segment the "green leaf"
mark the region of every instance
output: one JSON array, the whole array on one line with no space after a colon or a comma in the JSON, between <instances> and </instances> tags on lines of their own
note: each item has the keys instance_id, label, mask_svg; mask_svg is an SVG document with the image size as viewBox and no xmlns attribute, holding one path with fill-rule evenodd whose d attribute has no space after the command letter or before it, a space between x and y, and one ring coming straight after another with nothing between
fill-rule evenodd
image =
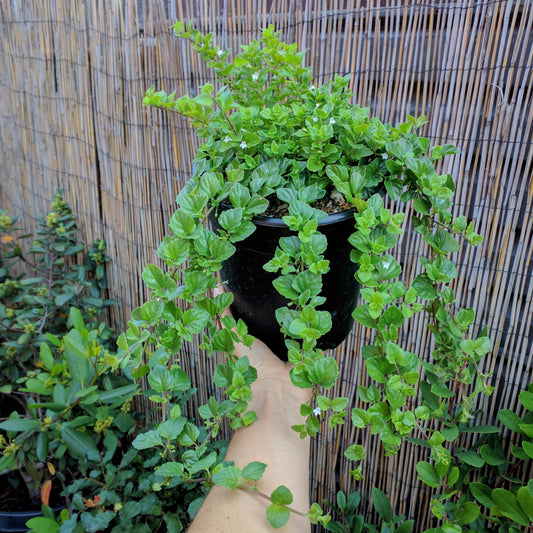
<instances>
[{"instance_id":1,"label":"green leaf","mask_svg":"<svg viewBox=\"0 0 533 533\"><path fill-rule=\"evenodd\" d=\"M352 312L352 316L355 320L361 324L366 327L373 328L377 328L377 320L370 315L368 304L364 304L359 306Z\"/></svg>"},{"instance_id":2,"label":"green leaf","mask_svg":"<svg viewBox=\"0 0 533 533\"><path fill-rule=\"evenodd\" d=\"M259 480L263 475L267 465L260 462L255 461L250 463L242 470L241 477L244 479L251 479L255 481Z\"/></svg>"},{"instance_id":3,"label":"green leaf","mask_svg":"<svg viewBox=\"0 0 533 533\"><path fill-rule=\"evenodd\" d=\"M5 470L11 470L17 468L17 461L15 456L13 455L2 455L0 458L0 471L2 472Z\"/></svg>"},{"instance_id":4,"label":"green leaf","mask_svg":"<svg viewBox=\"0 0 533 533\"><path fill-rule=\"evenodd\" d=\"M208 471L211 466L216 462L217 456L216 452L210 452L207 456L203 457L195 462L189 466L189 470L191 474L203 471Z\"/></svg>"},{"instance_id":5,"label":"green leaf","mask_svg":"<svg viewBox=\"0 0 533 533\"><path fill-rule=\"evenodd\" d=\"M478 468L482 467L485 463L485 460L481 457L474 451L467 451L465 452L460 452L456 454L457 458L473 467Z\"/></svg>"},{"instance_id":6,"label":"green leaf","mask_svg":"<svg viewBox=\"0 0 533 533\"><path fill-rule=\"evenodd\" d=\"M460 506L456 506L454 511L455 517L455 523L461 525L465 525L470 523L477 519L480 514L480 510L477 504L471 502L465 501Z\"/></svg>"},{"instance_id":7,"label":"green leaf","mask_svg":"<svg viewBox=\"0 0 533 533\"><path fill-rule=\"evenodd\" d=\"M391 523L393 519L393 514L391 505L389 500L385 493L376 487L372 487L372 499L374 506L376 510L383 520L387 523Z\"/></svg>"},{"instance_id":8,"label":"green leaf","mask_svg":"<svg viewBox=\"0 0 533 533\"><path fill-rule=\"evenodd\" d=\"M62 438L67 447L70 454L77 459L85 459L90 454L94 454L98 457L99 453L97 447L89 432L84 432L64 426L61 431Z\"/></svg>"},{"instance_id":9,"label":"green leaf","mask_svg":"<svg viewBox=\"0 0 533 533\"><path fill-rule=\"evenodd\" d=\"M85 326L83 316L80 310L75 307L71 307L69 313L69 323L80 333L85 330Z\"/></svg>"},{"instance_id":10,"label":"green leaf","mask_svg":"<svg viewBox=\"0 0 533 533\"><path fill-rule=\"evenodd\" d=\"M159 423L156 429L160 436L164 439L169 441L179 436L185 427L186 421L187 420L183 417L179 418L171 418L163 422Z\"/></svg>"},{"instance_id":11,"label":"green leaf","mask_svg":"<svg viewBox=\"0 0 533 533\"><path fill-rule=\"evenodd\" d=\"M239 468L235 466L226 466L213 475L212 480L216 485L227 487L231 489L237 489L241 475L241 472Z\"/></svg>"},{"instance_id":12,"label":"green leaf","mask_svg":"<svg viewBox=\"0 0 533 533\"><path fill-rule=\"evenodd\" d=\"M440 252L445 254L458 252L459 248L459 244L455 238L451 234L444 230L440 229L435 232L435 234L433 235L423 237L425 241L433 247Z\"/></svg>"},{"instance_id":13,"label":"green leaf","mask_svg":"<svg viewBox=\"0 0 533 533\"><path fill-rule=\"evenodd\" d=\"M485 484L480 482L473 482L468 485L471 492L474 497L480 504L489 509L496 505L492 499L492 489Z\"/></svg>"},{"instance_id":14,"label":"green leaf","mask_svg":"<svg viewBox=\"0 0 533 533\"><path fill-rule=\"evenodd\" d=\"M143 305L133 310L131 314L131 317L134 324L140 326L152 324L156 323L160 317L163 312L164 308L164 302L161 300L154 300L143 303Z\"/></svg>"},{"instance_id":15,"label":"green leaf","mask_svg":"<svg viewBox=\"0 0 533 533\"><path fill-rule=\"evenodd\" d=\"M488 465L497 466L502 465L508 462L505 456L501 447L495 448L487 444L480 447L480 454Z\"/></svg>"},{"instance_id":16,"label":"green leaf","mask_svg":"<svg viewBox=\"0 0 533 533\"><path fill-rule=\"evenodd\" d=\"M99 512L91 513L87 512L81 513L81 522L83 526L84 533L94 533L102 531L106 531L107 527L110 523L117 515L112 511L105 511L103 512Z\"/></svg>"},{"instance_id":17,"label":"green leaf","mask_svg":"<svg viewBox=\"0 0 533 533\"><path fill-rule=\"evenodd\" d=\"M349 446L344 452L345 457L353 461L357 461L365 459L364 458L364 447L361 445L352 444L354 445Z\"/></svg>"},{"instance_id":18,"label":"green leaf","mask_svg":"<svg viewBox=\"0 0 533 533\"><path fill-rule=\"evenodd\" d=\"M156 430L150 430L137 436L131 444L138 450L150 448L163 445L163 441L162 438Z\"/></svg>"},{"instance_id":19,"label":"green leaf","mask_svg":"<svg viewBox=\"0 0 533 533\"><path fill-rule=\"evenodd\" d=\"M183 530L183 525L178 515L174 514L165 513L163 517L165 522L166 529L166 533L181 533Z\"/></svg>"},{"instance_id":20,"label":"green leaf","mask_svg":"<svg viewBox=\"0 0 533 533\"><path fill-rule=\"evenodd\" d=\"M366 360L367 371L371 378L380 383L387 383L388 379L387 379L386 375L395 371L394 365L389 362L383 357L379 356L375 356L370 358Z\"/></svg>"},{"instance_id":21,"label":"green leaf","mask_svg":"<svg viewBox=\"0 0 533 533\"><path fill-rule=\"evenodd\" d=\"M529 519L533 522L533 495L527 486L521 486L518 491L517 496L520 506Z\"/></svg>"},{"instance_id":22,"label":"green leaf","mask_svg":"<svg viewBox=\"0 0 533 533\"><path fill-rule=\"evenodd\" d=\"M165 277L162 271L156 266L152 264L148 264L144 269L142 273L142 277L145 283L149 288L153 289L157 289L163 287L164 283Z\"/></svg>"},{"instance_id":23,"label":"green leaf","mask_svg":"<svg viewBox=\"0 0 533 533\"><path fill-rule=\"evenodd\" d=\"M66 361L68 370L71 376L76 380L82 383L87 383L90 378L90 362L86 347L80 333L76 330L73 330L64 336L65 348L64 354Z\"/></svg>"},{"instance_id":24,"label":"green leaf","mask_svg":"<svg viewBox=\"0 0 533 533\"><path fill-rule=\"evenodd\" d=\"M99 401L106 403L114 400L121 399L125 402L125 397L129 395L134 396L130 394L139 390L139 386L135 383L115 388L110 390L104 391L98 391L98 397Z\"/></svg>"},{"instance_id":25,"label":"green leaf","mask_svg":"<svg viewBox=\"0 0 533 533\"><path fill-rule=\"evenodd\" d=\"M521 433L530 438L533 438L533 424L520 424L520 427Z\"/></svg>"},{"instance_id":26,"label":"green leaf","mask_svg":"<svg viewBox=\"0 0 533 533\"><path fill-rule=\"evenodd\" d=\"M184 467L182 463L176 462L167 462L156 468L156 474L161 476L168 477L181 476L184 471Z\"/></svg>"},{"instance_id":27,"label":"green leaf","mask_svg":"<svg viewBox=\"0 0 533 533\"><path fill-rule=\"evenodd\" d=\"M235 208L233 209L229 209L224 211L219 215L218 222L222 228L226 229L229 233L234 233L238 231L241 225L243 218L243 208Z\"/></svg>"},{"instance_id":28,"label":"green leaf","mask_svg":"<svg viewBox=\"0 0 533 533\"><path fill-rule=\"evenodd\" d=\"M455 467L452 467L447 477L447 483L448 487L453 487L459 478L459 476L460 472L458 467L454 466Z\"/></svg>"},{"instance_id":29,"label":"green leaf","mask_svg":"<svg viewBox=\"0 0 533 533\"><path fill-rule=\"evenodd\" d=\"M49 440L48 431L42 431L37 435L36 450L37 456L39 460L44 462L48 459L49 447Z\"/></svg>"},{"instance_id":30,"label":"green leaf","mask_svg":"<svg viewBox=\"0 0 533 533\"><path fill-rule=\"evenodd\" d=\"M132 416L128 413L119 413L115 418L115 424L119 430L124 433L128 433L132 429L135 427L135 421Z\"/></svg>"},{"instance_id":31,"label":"green leaf","mask_svg":"<svg viewBox=\"0 0 533 533\"><path fill-rule=\"evenodd\" d=\"M497 417L499 421L512 431L519 434L523 434L523 432L520 428L520 424L523 422L522 418L518 416L515 412L508 409L502 409L498 411Z\"/></svg>"},{"instance_id":32,"label":"green leaf","mask_svg":"<svg viewBox=\"0 0 533 533\"><path fill-rule=\"evenodd\" d=\"M6 431L10 431L21 432L36 429L40 427L40 422L39 420L24 418L8 418L8 419L0 423L0 428Z\"/></svg>"},{"instance_id":33,"label":"green leaf","mask_svg":"<svg viewBox=\"0 0 533 533\"><path fill-rule=\"evenodd\" d=\"M310 377L314 383L326 389L331 388L334 384L339 372L336 360L332 357L326 357L316 361L314 366L310 373Z\"/></svg>"},{"instance_id":34,"label":"green leaf","mask_svg":"<svg viewBox=\"0 0 533 533\"><path fill-rule=\"evenodd\" d=\"M171 392L187 390L190 386L190 380L187 374L179 368L174 368L170 370L158 364L148 375L148 381L151 387L157 392Z\"/></svg>"},{"instance_id":35,"label":"green leaf","mask_svg":"<svg viewBox=\"0 0 533 533\"><path fill-rule=\"evenodd\" d=\"M416 468L419 479L427 485L431 487L436 488L440 487L441 483L441 479L432 465L425 461L418 461Z\"/></svg>"},{"instance_id":36,"label":"green leaf","mask_svg":"<svg viewBox=\"0 0 533 533\"><path fill-rule=\"evenodd\" d=\"M414 525L414 520L407 520L402 523L402 524L398 525L395 531L395 533L410 533L413 531Z\"/></svg>"},{"instance_id":37,"label":"green leaf","mask_svg":"<svg viewBox=\"0 0 533 533\"><path fill-rule=\"evenodd\" d=\"M46 342L42 342L39 348L39 352L40 358L44 365L47 370L52 370L54 366L54 358L51 350L49 346Z\"/></svg>"},{"instance_id":38,"label":"green leaf","mask_svg":"<svg viewBox=\"0 0 533 533\"><path fill-rule=\"evenodd\" d=\"M413 281L412 285L418 294L421 298L429 300L433 300L437 298L438 294L436 290L433 285L433 283L426 274L419 274Z\"/></svg>"},{"instance_id":39,"label":"green leaf","mask_svg":"<svg viewBox=\"0 0 533 533\"><path fill-rule=\"evenodd\" d=\"M498 488L492 491L492 497L495 503L499 508L502 514L516 523L525 527L530 525L530 521L527 515L525 514L520 505L517 498L510 492L504 489Z\"/></svg>"},{"instance_id":40,"label":"green leaf","mask_svg":"<svg viewBox=\"0 0 533 533\"><path fill-rule=\"evenodd\" d=\"M56 521L49 518L43 517L36 517L31 519L26 522L26 526L30 529L30 533L59 533L60 525Z\"/></svg>"},{"instance_id":41,"label":"green leaf","mask_svg":"<svg viewBox=\"0 0 533 533\"><path fill-rule=\"evenodd\" d=\"M524 440L523 442L522 440L522 447L524 451L527 455L528 457L533 459L533 443Z\"/></svg>"},{"instance_id":42,"label":"green leaf","mask_svg":"<svg viewBox=\"0 0 533 533\"><path fill-rule=\"evenodd\" d=\"M61 307L74 298L75 294L75 293L72 288L67 286L66 288L65 286L64 292L59 294L55 297L55 305L59 307Z\"/></svg>"},{"instance_id":43,"label":"green leaf","mask_svg":"<svg viewBox=\"0 0 533 533\"><path fill-rule=\"evenodd\" d=\"M278 505L276 504L285 505L290 505L293 500L293 496L290 490L285 486L281 485L274 490L271 495L270 499L273 504Z\"/></svg>"},{"instance_id":44,"label":"green leaf","mask_svg":"<svg viewBox=\"0 0 533 533\"><path fill-rule=\"evenodd\" d=\"M455 426L447 427L442 427L441 432L444 437L448 442L452 442L457 439L460 433L458 426L454 425Z\"/></svg>"},{"instance_id":45,"label":"green leaf","mask_svg":"<svg viewBox=\"0 0 533 533\"><path fill-rule=\"evenodd\" d=\"M438 383L433 384L431 388L431 392L440 397L448 398L456 396L455 395L455 393L449 389L446 385L440 382L436 382Z\"/></svg>"},{"instance_id":46,"label":"green leaf","mask_svg":"<svg viewBox=\"0 0 533 533\"><path fill-rule=\"evenodd\" d=\"M519 396L520 403L528 410L532 412L533 412L533 392L527 391L522 391Z\"/></svg>"},{"instance_id":47,"label":"green leaf","mask_svg":"<svg viewBox=\"0 0 533 533\"><path fill-rule=\"evenodd\" d=\"M273 528L277 529L283 527L287 523L290 518L290 511L285 507L271 504L267 507L266 516L268 521Z\"/></svg>"}]
</instances>

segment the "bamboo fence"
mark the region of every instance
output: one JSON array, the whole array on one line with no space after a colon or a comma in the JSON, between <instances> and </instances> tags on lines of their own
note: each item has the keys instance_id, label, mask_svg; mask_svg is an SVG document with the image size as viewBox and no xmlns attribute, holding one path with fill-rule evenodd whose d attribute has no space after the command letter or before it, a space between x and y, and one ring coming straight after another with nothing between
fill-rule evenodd
<instances>
[{"instance_id":1,"label":"bamboo fence","mask_svg":"<svg viewBox=\"0 0 533 533\"><path fill-rule=\"evenodd\" d=\"M482 405L488 423L500 408L516 409L518 393L532 381L532 274L533 226L532 222L533 34L533 5L530 0L106 0L1 0L0 9L0 204L21 215L26 224L45 209L56 188L60 186L78 216L85 241L105 237L112 260L108 272L112 296L120 301L109 318L121 329L133 308L149 297L139 274L147 263L158 263L156 248L166 232L176 195L189 176L197 143L188 124L181 118L141 106L144 92L151 85L181 94L192 91L212 77L186 44L177 42L168 26L176 19L191 20L203 31L214 31L219 45L234 48L258 36L259 30L272 22L287 41L295 41L308 50L307 61L314 66L318 83L337 73L350 74L357 101L384 120L396 123L408 115L426 115L430 121L423 132L435 144L456 143L463 151L443 168L457 179L456 212L472 218L485 241L479 248L461 250L456 257L460 272L454 286L459 304L476 310L475 331L486 325L494 347L483 363L484 370L493 372L494 397ZM379 443L348 424L334 431L325 426L312 444L312 500L333 499L336 489L359 490L368 498L372 484L384 490L391 498L395 511L429 524L428 496L416 476L415 468L420 452L406 445L397 456L385 457ZM350 407L359 406L355 387L368 381L359 353L369 334L356 325L346 342L335 351L342 374L334 393L350 398ZM182 363L199 389L192 408L204 403L213 392L208 379L213 366L193 344L183 350ZM407 279L419 272L416 257L422 244L406 221L405 234L398 249ZM348 473L352 466L341 454L348 443L366 443L365 479L355 484ZM427 354L431 348L423 321L417 319L402 335L407 348Z\"/></svg>"}]
</instances>

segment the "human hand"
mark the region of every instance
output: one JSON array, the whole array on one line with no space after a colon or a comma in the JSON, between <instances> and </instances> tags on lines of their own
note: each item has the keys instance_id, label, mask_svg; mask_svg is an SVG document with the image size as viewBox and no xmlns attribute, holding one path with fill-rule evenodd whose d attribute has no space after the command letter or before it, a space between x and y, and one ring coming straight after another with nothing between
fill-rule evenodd
<instances>
[{"instance_id":1,"label":"human hand","mask_svg":"<svg viewBox=\"0 0 533 533\"><path fill-rule=\"evenodd\" d=\"M248 347L241 343L236 344L234 353L239 358L244 356L248 357L250 363L256 370L258 375L257 379L252 385L253 398L248 407L257 413L267 400L274 399L278 407L282 408L286 414L291 413L295 424L302 424L302 419L299 413L300 405L309 401L312 394L312 389L302 389L294 385L290 378L290 371L293 365L287 362L280 360L264 342L256 338L252 345ZM224 316L232 316L229 308L224 312ZM215 295L224 291L220 288L214 290ZM298 406L295 412L294 406Z\"/></svg>"}]
</instances>

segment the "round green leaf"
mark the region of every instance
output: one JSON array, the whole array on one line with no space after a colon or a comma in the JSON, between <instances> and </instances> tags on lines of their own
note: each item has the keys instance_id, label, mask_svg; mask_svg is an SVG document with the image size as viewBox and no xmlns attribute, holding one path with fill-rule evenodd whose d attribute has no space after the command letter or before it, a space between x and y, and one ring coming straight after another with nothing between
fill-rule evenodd
<instances>
[{"instance_id":1,"label":"round green leaf","mask_svg":"<svg viewBox=\"0 0 533 533\"><path fill-rule=\"evenodd\" d=\"M476 503L467 501L467 502L462 503L459 507L455 509L455 522L460 525L465 525L470 523L477 519L480 513L480 509Z\"/></svg>"},{"instance_id":2,"label":"round green leaf","mask_svg":"<svg viewBox=\"0 0 533 533\"><path fill-rule=\"evenodd\" d=\"M271 526L276 529L283 527L288 521L290 517L290 511L285 507L273 504L268 507L266 513L267 519Z\"/></svg>"},{"instance_id":3,"label":"round green leaf","mask_svg":"<svg viewBox=\"0 0 533 533\"><path fill-rule=\"evenodd\" d=\"M214 474L212 479L215 484L221 486L227 487L233 489L237 489L241 475L239 468L235 466L227 466L220 470L215 474Z\"/></svg>"}]
</instances>

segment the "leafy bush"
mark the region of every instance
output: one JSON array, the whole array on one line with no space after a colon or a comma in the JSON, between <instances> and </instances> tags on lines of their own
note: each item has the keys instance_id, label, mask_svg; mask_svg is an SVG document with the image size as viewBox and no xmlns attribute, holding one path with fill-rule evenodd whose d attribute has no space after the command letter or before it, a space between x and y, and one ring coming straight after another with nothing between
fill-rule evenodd
<instances>
[{"instance_id":1,"label":"leafy bush","mask_svg":"<svg viewBox=\"0 0 533 533\"><path fill-rule=\"evenodd\" d=\"M56 334L66 332L70 306L77 306L89 326L98 329L101 340L111 340L111 331L100 319L101 312L113 302L103 296L108 284L105 274L105 263L109 261L104 240L98 240L88 249L78 241L76 220L69 205L64 200L59 190L52 199L50 211L37 219L36 237L27 251L23 251L23 244L31 235L19 235L20 231L16 226L18 216L10 216L6 210L0 210L0 392L9 393L16 380L37 366L41 344L47 342L45 333Z\"/></svg>"},{"instance_id":2,"label":"leafy bush","mask_svg":"<svg viewBox=\"0 0 533 533\"><path fill-rule=\"evenodd\" d=\"M29 235L18 236L17 218L0 210L1 241L0 270L1 281L0 335L2 410L14 407L7 401L16 398L15 408L4 413L0 423L0 471L7 491L13 491L20 500L27 493L31 502L42 506L43 516L30 520L27 526L37 533L180 531L194 516L207 491L202 483L166 478L175 472L168 461L175 443L192 446L206 435L195 432L194 426L181 416L182 407L192 394L190 381L184 372L170 368L168 372L174 379L154 374L149 381L150 389L143 392L154 401L158 396L172 402L169 421L156 427L145 427L143 415L134 408L135 398L142 389L132 374L131 354L114 348L114 333L100 319L100 313L113 302L102 295L107 288L105 242L99 239L88 251L77 239L75 217L59 191L53 199L51 211L38 219L37 239L33 241L28 254L23 254L21 244ZM148 443L168 441L168 454L151 454ZM219 442L206 446L211 458L221 453L226 444ZM56 516L50 507L60 504L68 506Z\"/></svg>"}]
</instances>

